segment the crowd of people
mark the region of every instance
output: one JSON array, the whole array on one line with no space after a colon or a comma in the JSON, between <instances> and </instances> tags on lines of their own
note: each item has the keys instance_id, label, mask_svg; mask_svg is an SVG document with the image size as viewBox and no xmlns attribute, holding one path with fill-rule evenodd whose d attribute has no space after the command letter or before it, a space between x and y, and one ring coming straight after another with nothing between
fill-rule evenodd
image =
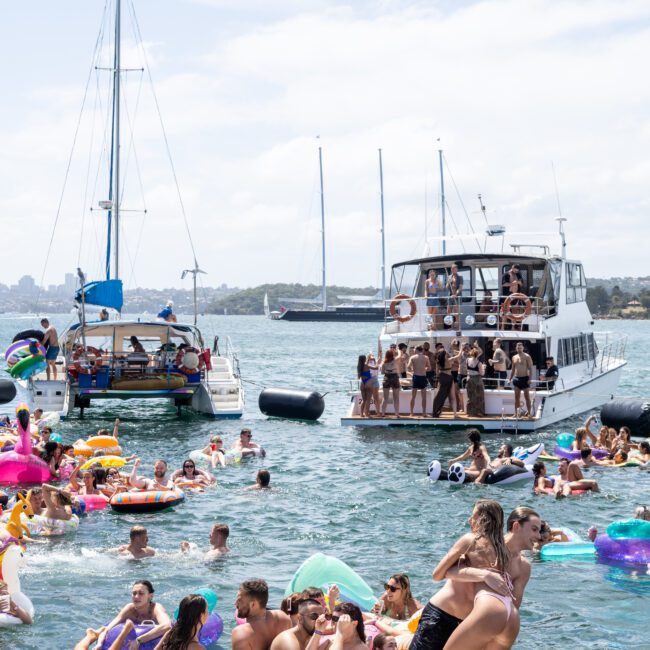
<instances>
[{"instance_id":1,"label":"crowd of people","mask_svg":"<svg viewBox=\"0 0 650 650\"><path fill-rule=\"evenodd\" d=\"M477 342L469 343L456 338L451 341L449 350L440 342L435 343L433 351L429 342L409 348L405 343L392 343L381 360L377 360L372 352L358 357L357 370L361 400L360 413L361 417L416 416L416 403L420 397L419 417L439 417L448 400L454 419L461 413L469 417L482 417L486 416L485 399L485 388L512 388L514 392L514 417L535 417L530 392L534 377L534 363L521 341L517 342L514 353L510 359L503 349L500 337L490 341L491 355L486 355ZM539 388L552 390L560 373L552 357L546 357L546 368ZM402 389L410 390L410 406L408 414L400 412L400 393ZM427 391L433 391L433 403L431 411L427 412ZM392 400L392 412L387 411ZM462 392L466 388L466 401ZM526 408L522 407L522 396ZM383 378L380 386L380 374Z\"/></svg>"}]
</instances>

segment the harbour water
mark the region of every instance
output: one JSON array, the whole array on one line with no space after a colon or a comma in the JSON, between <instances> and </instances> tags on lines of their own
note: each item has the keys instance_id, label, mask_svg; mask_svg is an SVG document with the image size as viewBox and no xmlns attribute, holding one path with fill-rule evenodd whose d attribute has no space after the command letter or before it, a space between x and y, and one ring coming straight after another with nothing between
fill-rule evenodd
<instances>
[{"instance_id":1,"label":"harbour water","mask_svg":"<svg viewBox=\"0 0 650 650\"><path fill-rule=\"evenodd\" d=\"M470 486L454 489L443 483L429 484L425 468L433 458L449 459L465 448L464 433L405 428L342 428L338 423L350 400L345 391L354 375L357 355L376 348L378 324L274 322L258 317L208 317L198 320L207 342L215 334L231 336L239 350L248 397L244 419L223 422L187 415L177 418L174 408L149 402L118 402L93 405L83 421L74 416L58 427L66 443L122 420L120 440L125 453L137 453L143 460L143 473L151 474L153 460L164 457L175 470L191 450L203 446L211 433L221 432L228 446L244 425L253 429L254 440L266 448L268 456L218 471L218 488L190 496L175 510L153 515L116 515L106 510L84 518L75 537L30 547L21 577L23 589L37 608L35 626L0 630L0 648L19 650L71 648L86 628L109 621L129 599L132 582L145 577L153 582L157 599L171 614L183 596L202 586L216 590L219 600L217 608L227 627L218 645L227 649L234 620L234 598L240 581L259 576L269 581L271 606L278 606L291 575L305 558L317 551L335 555L355 568L379 595L385 579L394 572L408 572L417 598L424 602L439 587L431 582L431 570L457 537L467 529L466 521L477 498L498 498L507 513L517 505L533 506L554 526L568 526L582 533L592 524L603 530L611 520L628 517L639 504L650 505L650 472L629 468L596 471L603 493L562 500L533 496L530 487ZM649 648L647 618L650 607L650 568L611 567L592 560L536 561L521 611L522 625L517 648ZM319 422L311 424L264 418L256 406L260 386L307 388L327 392L325 413ZM609 321L596 324L601 333L607 330L628 334L628 361L618 395L648 396L650 321ZM178 551L181 540L190 540L207 549L209 529L216 520L230 525L232 553L214 565L203 565L200 554L182 556ZM104 551L127 541L130 526L143 523L159 555L146 561L124 561ZM578 426L580 417L545 432L518 437L496 434L487 436L487 445L493 455L502 441L528 445L542 439L551 448L557 432ZM15 332L37 325L37 318L0 318L0 348L5 349ZM272 490L264 493L242 492L262 466L270 470ZM53 315L50 320L61 329L71 317Z\"/></svg>"}]
</instances>

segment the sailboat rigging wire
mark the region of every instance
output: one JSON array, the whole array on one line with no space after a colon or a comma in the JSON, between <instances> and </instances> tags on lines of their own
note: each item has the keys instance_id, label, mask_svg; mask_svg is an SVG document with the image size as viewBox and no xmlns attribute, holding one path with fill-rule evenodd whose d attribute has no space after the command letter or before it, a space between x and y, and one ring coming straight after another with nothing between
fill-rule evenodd
<instances>
[{"instance_id":1,"label":"sailboat rigging wire","mask_svg":"<svg viewBox=\"0 0 650 650\"><path fill-rule=\"evenodd\" d=\"M91 64L88 74L81 106L78 117L72 144L66 167L63 184L58 203L53 226L46 254L35 304L36 311L38 308L39 302L45 275L51 252L54 238L61 212L62 203L66 188L76 144L80 129L81 121L87 98L91 79L94 66ZM94 48L94 53L92 59L94 62L100 40L102 30L100 29ZM108 4L108 0L104 7L104 16L102 19L102 26L104 23Z\"/></svg>"},{"instance_id":2,"label":"sailboat rigging wire","mask_svg":"<svg viewBox=\"0 0 650 650\"><path fill-rule=\"evenodd\" d=\"M447 160L445 155L443 153L443 159L457 196L468 223L470 229L472 233L476 235L476 233L470 220L468 212L465 206L459 191ZM481 247L478 236L475 236L475 240L480 251Z\"/></svg>"},{"instance_id":3,"label":"sailboat rigging wire","mask_svg":"<svg viewBox=\"0 0 650 650\"><path fill-rule=\"evenodd\" d=\"M167 134L164 125L157 96L155 89L151 72L143 42L140 28L134 8L133 2L130 3L134 23L138 36L140 47L151 87L152 93L162 132L166 150L174 181L189 241L193 256L195 267L198 267L197 257L195 247L192 238L188 220L183 201L178 180L169 145Z\"/></svg>"}]
</instances>

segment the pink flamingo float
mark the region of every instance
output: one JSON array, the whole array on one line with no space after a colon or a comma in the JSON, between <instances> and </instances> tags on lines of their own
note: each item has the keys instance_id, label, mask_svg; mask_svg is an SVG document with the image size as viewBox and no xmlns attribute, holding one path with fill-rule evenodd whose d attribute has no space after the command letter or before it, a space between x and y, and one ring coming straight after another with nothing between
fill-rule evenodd
<instances>
[{"instance_id":1,"label":"pink flamingo float","mask_svg":"<svg viewBox=\"0 0 650 650\"><path fill-rule=\"evenodd\" d=\"M0 454L0 484L5 485L28 484L41 484L51 479L51 473L48 465L40 458L32 453L32 445L30 433L30 412L26 404L19 404L16 409L17 422L19 438L13 450Z\"/></svg>"}]
</instances>

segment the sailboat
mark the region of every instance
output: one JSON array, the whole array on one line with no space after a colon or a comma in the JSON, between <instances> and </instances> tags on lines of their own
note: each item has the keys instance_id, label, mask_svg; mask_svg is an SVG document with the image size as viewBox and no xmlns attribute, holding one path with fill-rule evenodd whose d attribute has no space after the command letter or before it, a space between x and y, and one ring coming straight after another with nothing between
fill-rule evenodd
<instances>
[{"instance_id":1,"label":"sailboat","mask_svg":"<svg viewBox=\"0 0 650 650\"><path fill-rule=\"evenodd\" d=\"M273 320L279 320L282 316L282 311L271 311L269 305L268 293L265 293L264 298L264 314L266 318Z\"/></svg>"},{"instance_id":2,"label":"sailboat","mask_svg":"<svg viewBox=\"0 0 650 650\"><path fill-rule=\"evenodd\" d=\"M123 186L120 175L120 77L124 70L121 66L121 0L115 0L115 32L112 77L112 101L110 167L107 200L98 203L107 216L105 279L87 282L84 273L78 269L80 287L75 296L79 321L60 335L61 354L57 360L58 378L52 379L41 373L28 379L25 386L31 395L32 407L55 412L64 417L78 409L83 413L95 400L114 399L165 399L179 409L186 407L196 412L214 417L231 418L242 417L244 402L238 358L228 339L222 351L216 336L210 349L196 323L196 274L201 273L195 256L193 268L184 270L183 275L193 274L194 283L195 311L193 324L180 323L170 314L155 320L122 320L123 290L120 275L120 221ZM98 320L87 320L87 305L99 306L112 310L113 316Z\"/></svg>"},{"instance_id":3,"label":"sailboat","mask_svg":"<svg viewBox=\"0 0 650 650\"><path fill-rule=\"evenodd\" d=\"M381 188L382 284L382 289L374 296L337 296L337 299L347 301L330 308L327 301L325 227L325 210L323 176L322 146L318 148L319 162L321 220L322 278L321 292L315 299L280 298L280 302L290 305L304 305L308 308L283 307L276 320L297 321L379 322L384 322L386 313L385 302L385 256L384 233L383 174L381 154L379 149L380 184Z\"/></svg>"}]
</instances>

